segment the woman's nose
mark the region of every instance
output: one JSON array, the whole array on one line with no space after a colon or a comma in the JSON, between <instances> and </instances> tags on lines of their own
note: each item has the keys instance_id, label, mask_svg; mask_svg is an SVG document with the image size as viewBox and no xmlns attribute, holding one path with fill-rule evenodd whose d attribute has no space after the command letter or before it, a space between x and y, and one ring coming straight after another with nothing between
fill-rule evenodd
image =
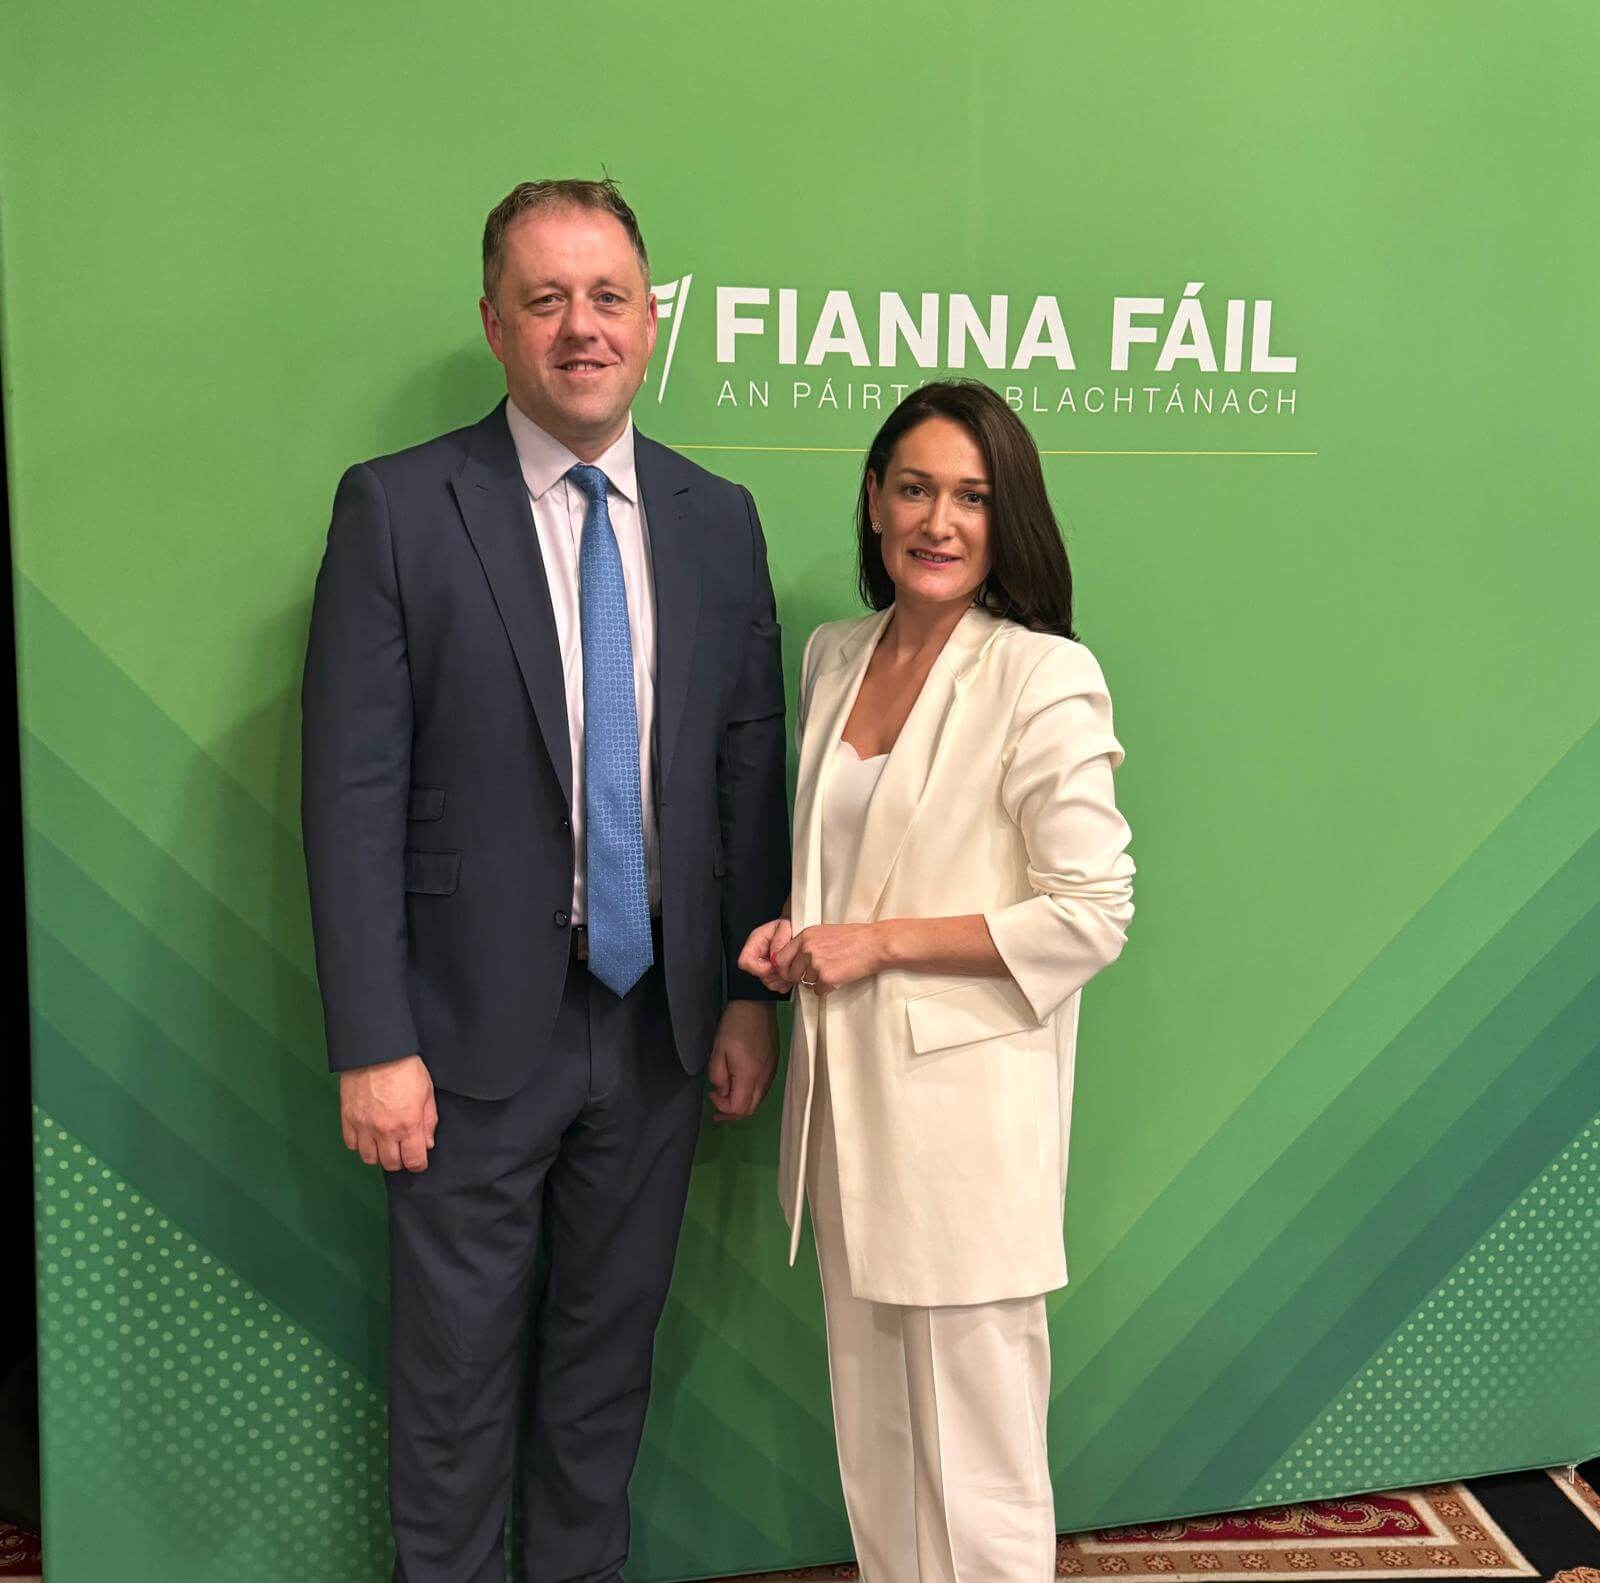
<instances>
[{"instance_id":1,"label":"woman's nose","mask_svg":"<svg viewBox=\"0 0 1600 1583\"><path fill-rule=\"evenodd\" d=\"M930 506L924 525L925 530L930 537L941 539L952 536L954 532L952 520L953 506L948 500L941 497L935 499Z\"/></svg>"}]
</instances>

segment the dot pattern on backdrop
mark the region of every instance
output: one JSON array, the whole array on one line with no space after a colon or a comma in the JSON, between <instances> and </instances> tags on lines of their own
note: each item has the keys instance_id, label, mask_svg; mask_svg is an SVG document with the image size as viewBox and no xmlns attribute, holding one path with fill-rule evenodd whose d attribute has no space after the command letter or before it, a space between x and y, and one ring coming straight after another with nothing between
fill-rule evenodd
<instances>
[{"instance_id":1,"label":"dot pattern on backdrop","mask_svg":"<svg viewBox=\"0 0 1600 1583\"><path fill-rule=\"evenodd\" d=\"M387 1578L390 1554L385 1507L385 1409L380 1393L169 1219L42 1110L35 1108L41 1348L47 1366L41 1428L47 1447L47 1515L52 1483L66 1493L94 1492L100 1511L126 1514L131 1530L162 1532L166 1575L180 1575L184 1556L204 1556L211 1574L238 1583L280 1583L284 1575L335 1576L353 1583Z\"/></svg>"},{"instance_id":2,"label":"dot pattern on backdrop","mask_svg":"<svg viewBox=\"0 0 1600 1583\"><path fill-rule=\"evenodd\" d=\"M1438 1465L1439 1449L1456 1437L1480 1439L1483 1424L1492 1423L1511 1467L1549 1451L1534 1441L1551 1423L1571 1416L1573 1402L1600 1399L1600 1148L1600 1118L1596 1118L1563 1150L1318 1417L1289 1453L1251 1493L1250 1503L1299 1500L1320 1491L1406 1487ZM1570 1359L1571 1369L1551 1369L1552 1358Z\"/></svg>"},{"instance_id":3,"label":"dot pattern on backdrop","mask_svg":"<svg viewBox=\"0 0 1600 1583\"><path fill-rule=\"evenodd\" d=\"M42 1111L35 1109L42 1352L51 1367L43 1408L51 1480L97 1488L105 1505L135 1510L175 1538L184 1535L239 1583L281 1579L289 1543L297 1569L355 1580L387 1576L388 1543L384 1515L384 1410L380 1394L213 1256ZM1524 1423L1532 1429L1572 1393L1571 1379L1538 1370L1537 1359L1600 1357L1593 1293L1600 1284L1600 1122L1598 1117L1557 1158L1372 1359L1249 1499L1284 1502L1337 1488L1398 1486L1412 1482L1430 1449L1489 1418L1505 1426L1508 1445Z\"/></svg>"}]
</instances>

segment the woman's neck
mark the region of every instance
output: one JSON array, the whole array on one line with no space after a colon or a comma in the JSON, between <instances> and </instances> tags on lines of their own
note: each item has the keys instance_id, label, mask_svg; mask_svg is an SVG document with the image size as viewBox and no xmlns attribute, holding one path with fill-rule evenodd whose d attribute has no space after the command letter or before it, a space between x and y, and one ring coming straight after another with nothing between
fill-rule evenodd
<instances>
[{"instance_id":1,"label":"woman's neck","mask_svg":"<svg viewBox=\"0 0 1600 1583\"><path fill-rule=\"evenodd\" d=\"M908 603L897 600L889 625L879 644L894 664L911 663L938 653L971 605L969 600L952 600L935 603L920 601Z\"/></svg>"}]
</instances>

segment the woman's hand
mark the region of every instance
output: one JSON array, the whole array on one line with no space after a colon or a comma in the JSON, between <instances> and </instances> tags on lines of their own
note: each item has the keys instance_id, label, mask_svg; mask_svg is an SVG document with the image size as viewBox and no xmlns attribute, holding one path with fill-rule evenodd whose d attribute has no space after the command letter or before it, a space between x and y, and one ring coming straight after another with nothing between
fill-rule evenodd
<instances>
[{"instance_id":1,"label":"woman's hand","mask_svg":"<svg viewBox=\"0 0 1600 1583\"><path fill-rule=\"evenodd\" d=\"M775 964L787 984L802 984L820 995L878 973L886 964L881 926L876 923L860 924L820 925L804 928L773 956Z\"/></svg>"},{"instance_id":2,"label":"woman's hand","mask_svg":"<svg viewBox=\"0 0 1600 1583\"><path fill-rule=\"evenodd\" d=\"M765 988L776 993L788 992L792 987L791 981L778 969L773 959L777 952L788 945L792 927L789 917L784 916L760 925L751 931L736 963L739 969L760 981Z\"/></svg>"}]
</instances>

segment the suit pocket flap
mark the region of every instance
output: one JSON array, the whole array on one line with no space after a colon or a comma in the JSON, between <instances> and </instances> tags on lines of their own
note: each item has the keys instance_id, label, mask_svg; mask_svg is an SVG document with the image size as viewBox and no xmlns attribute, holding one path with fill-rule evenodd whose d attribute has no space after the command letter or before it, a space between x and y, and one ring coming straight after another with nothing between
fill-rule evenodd
<instances>
[{"instance_id":1,"label":"suit pocket flap","mask_svg":"<svg viewBox=\"0 0 1600 1583\"><path fill-rule=\"evenodd\" d=\"M923 1053L1041 1027L1022 992L1011 979L984 979L907 999L906 1006L913 1051Z\"/></svg>"},{"instance_id":2,"label":"suit pocket flap","mask_svg":"<svg viewBox=\"0 0 1600 1583\"><path fill-rule=\"evenodd\" d=\"M409 849L404 851L404 875L406 892L445 895L453 893L458 885L461 856L460 851L432 851Z\"/></svg>"},{"instance_id":3,"label":"suit pocket flap","mask_svg":"<svg viewBox=\"0 0 1600 1583\"><path fill-rule=\"evenodd\" d=\"M413 822L440 820L444 809L445 793L444 789L419 786L412 786L409 791L407 819Z\"/></svg>"}]
</instances>

